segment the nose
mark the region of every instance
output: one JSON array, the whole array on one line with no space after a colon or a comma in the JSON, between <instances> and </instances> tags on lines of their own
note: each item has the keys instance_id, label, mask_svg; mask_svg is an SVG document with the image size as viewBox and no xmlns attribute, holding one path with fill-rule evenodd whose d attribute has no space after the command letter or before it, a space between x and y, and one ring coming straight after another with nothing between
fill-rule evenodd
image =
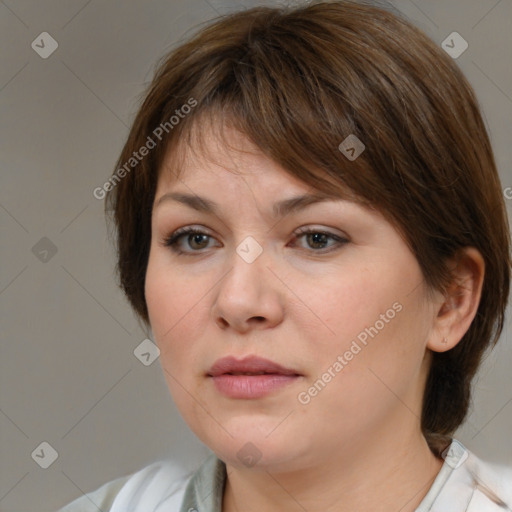
<instances>
[{"instance_id":1,"label":"nose","mask_svg":"<svg viewBox=\"0 0 512 512\"><path fill-rule=\"evenodd\" d=\"M269 260L264 251L255 261L248 263L238 253L234 252L230 262L232 267L221 280L215 291L212 313L215 323L223 330L232 329L240 333L245 333L254 329L263 329L273 327L282 322L284 314L284 297L281 283L268 267Z\"/></svg>"}]
</instances>

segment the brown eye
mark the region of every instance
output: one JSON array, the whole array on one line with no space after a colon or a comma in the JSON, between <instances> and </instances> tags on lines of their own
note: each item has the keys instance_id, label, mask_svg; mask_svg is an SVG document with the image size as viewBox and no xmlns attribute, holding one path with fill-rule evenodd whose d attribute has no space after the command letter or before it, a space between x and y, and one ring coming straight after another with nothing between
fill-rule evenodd
<instances>
[{"instance_id":1,"label":"brown eye","mask_svg":"<svg viewBox=\"0 0 512 512\"><path fill-rule=\"evenodd\" d=\"M324 233L307 233L305 237L309 246L316 249L324 249L329 240L329 236Z\"/></svg>"},{"instance_id":2,"label":"brown eye","mask_svg":"<svg viewBox=\"0 0 512 512\"><path fill-rule=\"evenodd\" d=\"M190 228L186 227L178 230L173 233L168 237L163 240L163 244L177 254L185 254L194 255L194 253L201 254L201 250L213 247L214 238L212 236L197 228Z\"/></svg>"},{"instance_id":3,"label":"brown eye","mask_svg":"<svg viewBox=\"0 0 512 512\"><path fill-rule=\"evenodd\" d=\"M298 243L302 248L311 250L318 253L327 252L337 249L349 242L349 240L343 237L330 233L309 228L300 231L296 233L296 240L305 240L305 243Z\"/></svg>"},{"instance_id":4,"label":"brown eye","mask_svg":"<svg viewBox=\"0 0 512 512\"><path fill-rule=\"evenodd\" d=\"M194 234L190 234L187 238L189 245L192 249L196 249L196 250L205 248L208 244L209 236L204 234L199 234L195 233Z\"/></svg>"}]
</instances>

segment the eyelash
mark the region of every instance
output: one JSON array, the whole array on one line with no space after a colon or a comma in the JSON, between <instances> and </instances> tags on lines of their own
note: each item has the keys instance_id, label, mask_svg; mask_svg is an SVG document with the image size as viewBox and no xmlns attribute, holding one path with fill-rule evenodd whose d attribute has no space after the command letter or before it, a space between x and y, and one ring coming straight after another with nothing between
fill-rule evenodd
<instances>
[{"instance_id":1,"label":"eyelash","mask_svg":"<svg viewBox=\"0 0 512 512\"><path fill-rule=\"evenodd\" d=\"M183 237L195 234L204 235L213 239L213 237L199 228L189 227L185 227L177 230L163 240L163 245L170 248L174 252L179 255L193 256L202 254L203 250L182 251L184 250L179 249L178 243ZM343 237L335 235L332 233L316 229L306 228L302 228L294 233L295 238L300 238L310 234L317 234L324 235L336 242L336 244L327 249L321 249L319 250L311 249L311 252L323 254L330 252L339 248L349 242L349 240Z\"/></svg>"}]
</instances>

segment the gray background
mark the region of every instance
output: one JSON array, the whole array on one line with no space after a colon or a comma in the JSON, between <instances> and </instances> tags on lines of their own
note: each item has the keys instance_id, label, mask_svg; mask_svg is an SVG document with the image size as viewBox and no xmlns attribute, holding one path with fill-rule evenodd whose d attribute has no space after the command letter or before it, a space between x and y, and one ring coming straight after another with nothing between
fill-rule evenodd
<instances>
[{"instance_id":1,"label":"gray background","mask_svg":"<svg viewBox=\"0 0 512 512\"><path fill-rule=\"evenodd\" d=\"M170 399L158 361L146 367L132 353L145 337L115 283L113 251L108 241L102 203L91 195L94 188L103 184L112 171L142 91L151 76L155 60L203 22L225 12L264 3L232 0L89 0L8 0L0 2L0 113L0 162L2 173L0 212L2 235L0 297L2 312L2 345L0 361L0 508L2 512L50 511L116 477L132 472L157 459L173 456L192 470L208 452L187 429ZM393 3L439 44L455 30L469 42L469 48L457 60L479 96L493 144L504 188L511 186L512 73L510 65L512 4L511 0L398 0ZM458 438L477 454L492 461L512 462L512 397L510 319L497 349L489 356L477 380L474 409ZM30 45L45 30L60 46L48 59L42 59ZM46 440L59 454L50 468L42 469L31 455Z\"/></svg>"}]
</instances>

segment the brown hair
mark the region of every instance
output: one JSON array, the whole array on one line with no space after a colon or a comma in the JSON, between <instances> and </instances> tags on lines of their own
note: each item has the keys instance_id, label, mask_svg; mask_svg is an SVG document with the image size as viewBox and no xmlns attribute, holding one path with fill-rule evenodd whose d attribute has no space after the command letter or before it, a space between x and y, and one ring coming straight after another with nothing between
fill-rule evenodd
<instances>
[{"instance_id":1,"label":"brown hair","mask_svg":"<svg viewBox=\"0 0 512 512\"><path fill-rule=\"evenodd\" d=\"M221 17L167 55L160 64L135 119L116 168L125 170L107 196L106 210L112 210L117 233L118 269L121 286L138 316L149 325L144 286L151 236L151 214L158 174L168 150L182 143L205 116L218 116L245 134L266 155L313 188L332 194L349 190L360 200L382 212L403 235L417 259L429 289L445 290L451 278L447 263L462 247L475 246L485 259L486 273L477 315L460 343L448 352L434 353L423 402L422 429L428 439L451 434L462 422L469 407L470 385L485 349L496 342L503 328L510 276L510 241L505 208L490 142L472 88L452 60L416 27L387 9L358 2L342 0L337 2L321 2L295 9L259 7ZM367 147L357 159L350 162L337 147L350 133L356 135ZM126 164L149 140L158 144L126 170Z\"/></svg>"}]
</instances>

